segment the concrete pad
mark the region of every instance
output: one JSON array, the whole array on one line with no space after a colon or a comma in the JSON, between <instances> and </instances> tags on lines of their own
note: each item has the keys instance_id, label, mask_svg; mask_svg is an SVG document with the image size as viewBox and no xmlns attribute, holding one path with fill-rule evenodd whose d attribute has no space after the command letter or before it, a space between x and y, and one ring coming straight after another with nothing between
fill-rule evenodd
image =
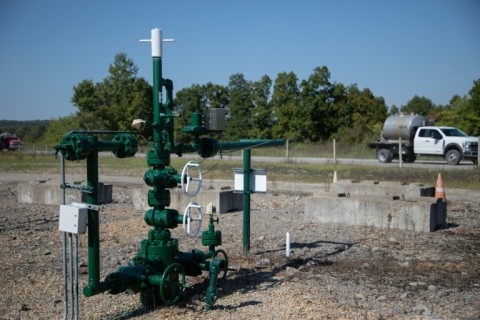
<instances>
[{"instance_id":1,"label":"concrete pad","mask_svg":"<svg viewBox=\"0 0 480 320\"><path fill-rule=\"evenodd\" d=\"M401 182L389 181L359 181L359 182L348 180L341 180L336 183L332 184L330 188L330 192L335 193L344 193L352 195L381 196L387 196L391 197L396 196L403 196L409 198L413 197L430 196L432 189L434 194L434 187L428 187L418 183L414 183L407 185Z\"/></svg>"},{"instance_id":2,"label":"concrete pad","mask_svg":"<svg viewBox=\"0 0 480 320\"><path fill-rule=\"evenodd\" d=\"M59 181L33 181L35 182L21 183L17 185L17 195L18 203L26 203L60 205L62 196L60 185ZM112 203L112 185L106 185L102 183L99 183L99 204ZM81 201L86 202L86 195L77 190L66 189L66 203L77 202Z\"/></svg>"},{"instance_id":3,"label":"concrete pad","mask_svg":"<svg viewBox=\"0 0 480 320\"><path fill-rule=\"evenodd\" d=\"M387 229L398 229L427 232L432 232L437 228L446 226L446 204L438 204L437 199L427 198L420 198L410 199L406 201L398 200L391 200L384 197L378 197L366 196L339 197L333 194L323 194L305 199L305 220L314 221L327 224L341 224L355 226L369 226Z\"/></svg>"},{"instance_id":4,"label":"concrete pad","mask_svg":"<svg viewBox=\"0 0 480 320\"><path fill-rule=\"evenodd\" d=\"M216 208L218 213L223 213L243 210L243 195L240 193L236 193L232 190L201 190L195 197L191 198L184 195L181 189L173 189L171 192L171 203L169 207L177 209L182 215L189 203L194 202L205 207L211 202ZM145 186L132 189L132 198L134 209L146 211L151 208L148 204L148 192L149 188Z\"/></svg>"}]
</instances>

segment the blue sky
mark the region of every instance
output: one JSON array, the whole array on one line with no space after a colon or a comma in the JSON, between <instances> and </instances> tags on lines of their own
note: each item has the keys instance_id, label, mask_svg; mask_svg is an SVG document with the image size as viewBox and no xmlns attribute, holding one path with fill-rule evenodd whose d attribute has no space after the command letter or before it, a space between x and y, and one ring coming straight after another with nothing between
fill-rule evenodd
<instances>
[{"instance_id":1,"label":"blue sky","mask_svg":"<svg viewBox=\"0 0 480 320\"><path fill-rule=\"evenodd\" d=\"M108 68L117 53L124 52L139 68L138 76L146 78L151 84L152 70L149 46L138 41L150 37L150 29L157 27L162 29L165 38L175 38L175 43L164 43L163 76L174 81L175 91L193 84L205 84L209 82L226 85L231 74L243 73L247 80L256 81L266 74L274 80L278 73L293 71L300 80L306 79L317 66L327 66L331 73L331 81L348 85L356 83L360 89L368 88L377 96L383 97L388 105L404 105L415 95L428 97L436 104L447 104L453 95L466 95L480 75L480 0L430 0L376 1L372 0L314 1L255 1L251 0L235 1L118 1L0 0L0 119L19 120L50 119L73 114L77 110L70 102L74 86L85 79L101 82L108 74Z\"/></svg>"}]
</instances>

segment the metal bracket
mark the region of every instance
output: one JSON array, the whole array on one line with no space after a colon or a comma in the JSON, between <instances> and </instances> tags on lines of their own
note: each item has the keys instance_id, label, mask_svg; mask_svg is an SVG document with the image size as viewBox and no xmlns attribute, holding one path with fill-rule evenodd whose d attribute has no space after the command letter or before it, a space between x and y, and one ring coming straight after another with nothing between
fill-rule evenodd
<instances>
[{"instance_id":1,"label":"metal bracket","mask_svg":"<svg viewBox=\"0 0 480 320\"><path fill-rule=\"evenodd\" d=\"M80 191L84 193L93 193L93 188L89 187L81 186L83 185L69 184L64 184L66 185L61 185L60 188L65 189L71 189Z\"/></svg>"},{"instance_id":2,"label":"metal bracket","mask_svg":"<svg viewBox=\"0 0 480 320\"><path fill-rule=\"evenodd\" d=\"M98 212L102 210L103 210L103 206L101 205L90 204L86 203L78 202L73 202L69 205L71 205L78 208L85 208L91 210L97 211Z\"/></svg>"}]
</instances>

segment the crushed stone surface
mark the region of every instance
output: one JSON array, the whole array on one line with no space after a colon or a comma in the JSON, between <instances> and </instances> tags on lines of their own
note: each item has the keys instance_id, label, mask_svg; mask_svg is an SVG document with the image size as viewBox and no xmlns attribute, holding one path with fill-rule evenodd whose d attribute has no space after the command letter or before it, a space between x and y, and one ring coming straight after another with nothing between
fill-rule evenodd
<instances>
[{"instance_id":1,"label":"crushed stone surface","mask_svg":"<svg viewBox=\"0 0 480 320\"><path fill-rule=\"evenodd\" d=\"M448 200L448 228L429 233L336 225L323 225L304 220L304 201L307 194L301 190L285 192L272 190L268 194L252 194L251 211L251 246L249 255L244 254L242 238L243 212L232 212L219 215L220 221L214 226L223 233L223 244L219 249L225 250L228 256L230 270L225 280L218 285L218 299L213 310L205 311L205 292L208 285L207 272L198 277L187 277L188 288L177 305L147 309L140 303L138 294L124 293L113 295L106 293L87 298L80 293L87 280L87 235L79 235L80 294L79 303L80 319L480 319L480 201L473 198L471 202ZM39 177L20 173L15 177L0 176L0 226L1 262L0 319L61 319L63 315L63 291L61 234L58 230L58 205L19 204L17 200L17 183L31 180ZM101 280L136 255L141 239L145 238L150 227L143 222L144 212L134 210L131 201L131 181L116 177L113 181L113 203L106 205L101 214ZM196 249L207 250L201 243L200 237L195 239L187 238L179 226L171 235L179 240L181 252ZM285 233L290 232L292 242L290 256L286 258Z\"/></svg>"}]
</instances>

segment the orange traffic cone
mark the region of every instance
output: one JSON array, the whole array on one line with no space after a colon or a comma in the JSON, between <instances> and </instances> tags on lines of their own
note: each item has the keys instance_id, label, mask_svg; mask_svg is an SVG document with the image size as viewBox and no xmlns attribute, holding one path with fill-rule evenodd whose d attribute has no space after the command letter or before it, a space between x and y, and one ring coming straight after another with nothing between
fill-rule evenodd
<instances>
[{"instance_id":1,"label":"orange traffic cone","mask_svg":"<svg viewBox=\"0 0 480 320\"><path fill-rule=\"evenodd\" d=\"M443 199L443 202L446 203L446 197L442 178L440 173L439 172L437 179L435 190L435 198L439 198Z\"/></svg>"}]
</instances>

